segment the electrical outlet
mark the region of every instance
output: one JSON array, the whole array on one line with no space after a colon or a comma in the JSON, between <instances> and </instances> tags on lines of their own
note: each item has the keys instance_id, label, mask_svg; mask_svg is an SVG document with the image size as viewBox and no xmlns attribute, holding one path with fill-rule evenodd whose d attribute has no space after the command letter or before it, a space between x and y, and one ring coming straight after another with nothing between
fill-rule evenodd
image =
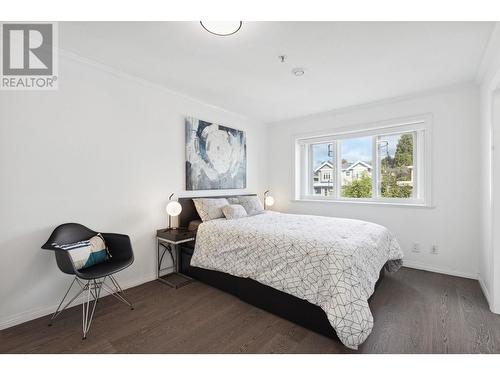
<instances>
[{"instance_id":1,"label":"electrical outlet","mask_svg":"<svg viewBox=\"0 0 500 375\"><path fill-rule=\"evenodd\" d=\"M418 243L413 243L412 252L417 253L421 252L420 251L420 244Z\"/></svg>"},{"instance_id":2,"label":"electrical outlet","mask_svg":"<svg viewBox=\"0 0 500 375\"><path fill-rule=\"evenodd\" d=\"M431 249L431 254L438 254L439 252L439 250L438 245L433 245Z\"/></svg>"}]
</instances>

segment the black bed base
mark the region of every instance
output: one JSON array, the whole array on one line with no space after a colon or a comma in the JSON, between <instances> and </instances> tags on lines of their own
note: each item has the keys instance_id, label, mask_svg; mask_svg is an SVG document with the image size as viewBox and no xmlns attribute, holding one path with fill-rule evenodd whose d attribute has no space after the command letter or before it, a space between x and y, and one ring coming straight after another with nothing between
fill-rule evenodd
<instances>
[{"instance_id":1,"label":"black bed base","mask_svg":"<svg viewBox=\"0 0 500 375\"><path fill-rule=\"evenodd\" d=\"M250 304L325 336L338 340L336 333L330 324L325 312L318 306L304 300L270 287L248 278L237 277L226 273L190 266L190 261L193 251L193 247L184 245L180 248L181 260L180 264L181 272L195 279L233 295ZM384 276L384 267L380 273L375 289L377 288Z\"/></svg>"}]
</instances>

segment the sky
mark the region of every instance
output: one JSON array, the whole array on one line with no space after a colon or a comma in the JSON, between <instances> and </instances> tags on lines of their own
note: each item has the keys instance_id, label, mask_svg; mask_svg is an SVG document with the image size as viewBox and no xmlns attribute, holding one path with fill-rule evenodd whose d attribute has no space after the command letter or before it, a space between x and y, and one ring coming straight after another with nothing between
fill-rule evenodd
<instances>
[{"instance_id":1,"label":"sky","mask_svg":"<svg viewBox=\"0 0 500 375\"><path fill-rule=\"evenodd\" d=\"M372 136L364 137L345 139L340 141L341 144L342 158L347 160L348 162L353 163L359 160L372 164ZM318 167L323 161L331 160L328 156L328 144L318 144L313 146L313 164L314 168ZM398 141L401 135L390 135L381 137L380 141L387 141L389 154L394 157ZM386 148L381 149L383 158L386 156Z\"/></svg>"}]
</instances>

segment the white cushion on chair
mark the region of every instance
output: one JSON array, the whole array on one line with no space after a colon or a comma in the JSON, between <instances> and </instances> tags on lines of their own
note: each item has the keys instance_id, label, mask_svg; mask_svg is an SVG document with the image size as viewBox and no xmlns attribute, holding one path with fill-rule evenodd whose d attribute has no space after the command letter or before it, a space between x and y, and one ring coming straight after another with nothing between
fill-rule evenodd
<instances>
[{"instance_id":1,"label":"white cushion on chair","mask_svg":"<svg viewBox=\"0 0 500 375\"><path fill-rule=\"evenodd\" d=\"M67 251L74 265L75 269L79 270L84 269L108 260L108 251L102 235L100 233L88 240L67 244L53 244L56 248Z\"/></svg>"}]
</instances>

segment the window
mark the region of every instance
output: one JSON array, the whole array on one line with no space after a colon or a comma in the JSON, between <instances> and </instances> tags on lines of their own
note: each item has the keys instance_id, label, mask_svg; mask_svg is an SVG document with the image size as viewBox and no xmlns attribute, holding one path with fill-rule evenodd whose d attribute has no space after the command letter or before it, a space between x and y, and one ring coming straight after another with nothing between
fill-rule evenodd
<instances>
[{"instance_id":1,"label":"window","mask_svg":"<svg viewBox=\"0 0 500 375\"><path fill-rule=\"evenodd\" d=\"M351 138L343 139L339 141L342 165L341 182L341 197L348 198L372 198L372 142L371 137L359 137L357 138Z\"/></svg>"},{"instance_id":2,"label":"window","mask_svg":"<svg viewBox=\"0 0 500 375\"><path fill-rule=\"evenodd\" d=\"M388 122L353 131L344 131L327 135L296 137L296 170L295 191L296 199L316 199L323 200L426 205L430 205L430 159L429 152L430 138L429 115L404 121Z\"/></svg>"},{"instance_id":3,"label":"window","mask_svg":"<svg viewBox=\"0 0 500 375\"><path fill-rule=\"evenodd\" d=\"M335 153L333 147L333 143L312 143L309 147L310 155L312 162L312 166L309 175L312 175L312 187L311 191L312 195L326 196L330 196L334 195L335 183L333 178L335 167Z\"/></svg>"},{"instance_id":4,"label":"window","mask_svg":"<svg viewBox=\"0 0 500 375\"><path fill-rule=\"evenodd\" d=\"M409 198L414 197L414 176L413 174L414 166L413 162L414 152L413 146L416 135L415 131L410 133L405 133L382 136L377 137L377 141L379 158L378 163L380 176L379 180L380 186L380 196L387 198Z\"/></svg>"}]
</instances>

